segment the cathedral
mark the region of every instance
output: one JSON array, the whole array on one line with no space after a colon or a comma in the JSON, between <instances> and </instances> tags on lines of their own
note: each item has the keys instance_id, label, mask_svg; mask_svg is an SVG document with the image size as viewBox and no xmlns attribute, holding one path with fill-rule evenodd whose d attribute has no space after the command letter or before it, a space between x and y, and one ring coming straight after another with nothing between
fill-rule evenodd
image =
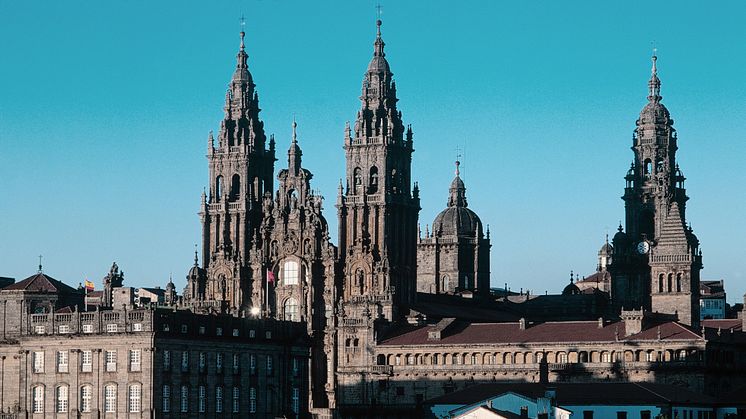
<instances>
[{"instance_id":1,"label":"cathedral","mask_svg":"<svg viewBox=\"0 0 746 419\"><path fill-rule=\"evenodd\" d=\"M378 19L371 59L363 74L359 108L340 141L347 167L335 197L339 236L333 245L322 206L323 198L311 189L312 172L303 167L301 141L295 120L286 155L278 158L277 141L267 134L260 116L259 97L249 66L243 31L234 71L225 97L224 116L216 136L210 131L207 143L209 186L201 197L202 258L195 257L181 300L172 295L173 306L196 313L272 319L305 324L310 344L308 412L316 417L364 417L374 411L407 417L425 400L480 382L499 380L531 382L581 380L655 381L680 385L702 392L709 388L729 388L743 380L726 371L725 354L744 353L743 343L727 343L715 321L699 323L699 292L702 257L697 238L687 224L685 179L676 161L678 136L667 108L662 104L661 87L654 54L646 104L637 119L632 138L633 159L624 186L625 225L600 249L597 274L567 286L563 295L496 295L490 288L490 234L477 214L469 208L458 160L443 211L422 231L418 217L420 209L419 188L410 175L415 134L398 107L398 94ZM660 367L676 361L678 368Z\"/></svg>"}]
</instances>

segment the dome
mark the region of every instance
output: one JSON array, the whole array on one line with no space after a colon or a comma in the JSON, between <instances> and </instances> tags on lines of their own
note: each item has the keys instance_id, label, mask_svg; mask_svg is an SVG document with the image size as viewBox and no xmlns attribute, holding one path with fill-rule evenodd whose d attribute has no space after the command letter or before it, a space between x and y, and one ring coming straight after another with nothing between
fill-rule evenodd
<instances>
[{"instance_id":1,"label":"dome","mask_svg":"<svg viewBox=\"0 0 746 419\"><path fill-rule=\"evenodd\" d=\"M581 293L581 291L578 286L574 283L571 282L571 283L566 286L562 291L562 295L577 295Z\"/></svg>"},{"instance_id":2,"label":"dome","mask_svg":"<svg viewBox=\"0 0 746 419\"><path fill-rule=\"evenodd\" d=\"M368 73L386 73L390 72L389 64L386 59L382 56L374 56L369 64L368 69Z\"/></svg>"},{"instance_id":3,"label":"dome","mask_svg":"<svg viewBox=\"0 0 746 419\"><path fill-rule=\"evenodd\" d=\"M467 208L466 191L465 185L460 176L459 168L460 162L456 160L456 175L449 188L449 196L447 204L447 208L440 212L433 221L433 232L435 235L481 237L483 229L481 221L475 212Z\"/></svg>"},{"instance_id":4,"label":"dome","mask_svg":"<svg viewBox=\"0 0 746 419\"><path fill-rule=\"evenodd\" d=\"M201 273L202 269L200 268L195 264L195 266L194 266L189 270L188 277L193 278L197 278L201 276Z\"/></svg>"},{"instance_id":5,"label":"dome","mask_svg":"<svg viewBox=\"0 0 746 419\"><path fill-rule=\"evenodd\" d=\"M608 241L608 237L607 235L607 240L604 244L600 249L598 253L600 254L598 255L605 255L612 254L613 252L613 247Z\"/></svg>"},{"instance_id":6,"label":"dome","mask_svg":"<svg viewBox=\"0 0 746 419\"><path fill-rule=\"evenodd\" d=\"M433 231L435 235L454 236L473 236L482 234L482 223L476 213L465 207L453 206L445 209L436 216L433 222Z\"/></svg>"},{"instance_id":7,"label":"dome","mask_svg":"<svg viewBox=\"0 0 746 419\"><path fill-rule=\"evenodd\" d=\"M669 121L670 117L670 114L667 108L663 104L658 101L649 101L645 106L640 113L639 124L652 124Z\"/></svg>"}]
</instances>

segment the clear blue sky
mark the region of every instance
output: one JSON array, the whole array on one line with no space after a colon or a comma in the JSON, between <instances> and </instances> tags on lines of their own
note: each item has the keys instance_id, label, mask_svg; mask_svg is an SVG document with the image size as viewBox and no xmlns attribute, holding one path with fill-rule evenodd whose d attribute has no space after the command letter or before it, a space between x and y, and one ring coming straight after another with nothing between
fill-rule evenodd
<instances>
[{"instance_id":1,"label":"clear blue sky","mask_svg":"<svg viewBox=\"0 0 746 419\"><path fill-rule=\"evenodd\" d=\"M492 230L492 282L538 292L561 290L571 270L587 275L596 268L596 254L607 230L613 232L623 215L623 177L632 158L631 137L637 115L645 103L652 40L658 47L662 95L676 122L680 141L679 162L688 180L688 217L703 245L705 278L725 278L730 302L739 301L746 288L745 246L746 157L746 5L743 1L703 2L413 1L382 0L386 51L396 78L405 122L413 124L415 145L413 172L422 189L421 224L427 224L445 206L456 146L466 147L463 170L470 205ZM44 254L45 272L74 285L88 277L99 286L112 261L118 261L130 286L165 285L171 272L181 289L201 230L197 214L201 191L207 180L206 147L208 130L218 130L226 87L234 67L241 12L247 16L247 47L268 133L275 133L282 153L288 148L293 113L296 117L305 166L315 173L314 186L326 195L326 215L336 234L335 188L344 171L342 143L345 121L355 118L363 73L373 51L375 1L143 1L121 2L81 1L37 2L0 0L0 275L22 279L36 271L37 255Z\"/></svg>"}]
</instances>

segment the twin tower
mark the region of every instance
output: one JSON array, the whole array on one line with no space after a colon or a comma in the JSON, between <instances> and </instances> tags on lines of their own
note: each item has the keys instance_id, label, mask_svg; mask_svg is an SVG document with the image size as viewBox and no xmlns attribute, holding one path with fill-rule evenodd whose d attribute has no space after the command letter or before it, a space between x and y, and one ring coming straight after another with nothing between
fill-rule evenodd
<instances>
[{"instance_id":1,"label":"twin tower","mask_svg":"<svg viewBox=\"0 0 746 419\"><path fill-rule=\"evenodd\" d=\"M308 322L309 331L332 330L341 317L398 320L416 301L417 292L439 293L470 292L484 295L489 293L489 232L485 233L480 218L467 207L464 184L457 171L449 191L448 206L437 217L423 237L418 227L419 191L411 176L413 137L411 126L405 126L397 106L397 88L385 54L379 19L372 58L363 78L360 108L353 126L348 123L343 134L347 173L340 184L336 204L339 220L339 248L331 244L327 222L322 213L322 200L310 187L312 173L303 168L295 121L286 167L278 172L279 187L274 191L276 141L266 136L263 122L259 118L259 99L247 62L243 31L236 67L225 98L225 115L216 138L209 134L207 149L210 176L209 192L203 193L200 215L203 227L201 267L196 257L184 294L184 302L197 311L225 312L240 316L256 315ZM641 112L633 140L634 160L625 180L626 232L621 227L615 236L608 268L612 275L611 298L618 308L641 309L675 315L682 321L694 325L698 320L699 272L702 266L698 240L685 223L685 181L676 163L677 137L668 110L661 104L660 87L654 56L648 103Z\"/></svg>"}]
</instances>

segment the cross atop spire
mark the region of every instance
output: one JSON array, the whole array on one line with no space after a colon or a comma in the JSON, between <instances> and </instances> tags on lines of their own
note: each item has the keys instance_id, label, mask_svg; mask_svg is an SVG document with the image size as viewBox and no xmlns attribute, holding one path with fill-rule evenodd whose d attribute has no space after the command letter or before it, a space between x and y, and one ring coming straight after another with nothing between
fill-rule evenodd
<instances>
[{"instance_id":1,"label":"cross atop spire","mask_svg":"<svg viewBox=\"0 0 746 419\"><path fill-rule=\"evenodd\" d=\"M42 262L42 255L39 255L38 258L39 258L38 273L43 273Z\"/></svg>"}]
</instances>

